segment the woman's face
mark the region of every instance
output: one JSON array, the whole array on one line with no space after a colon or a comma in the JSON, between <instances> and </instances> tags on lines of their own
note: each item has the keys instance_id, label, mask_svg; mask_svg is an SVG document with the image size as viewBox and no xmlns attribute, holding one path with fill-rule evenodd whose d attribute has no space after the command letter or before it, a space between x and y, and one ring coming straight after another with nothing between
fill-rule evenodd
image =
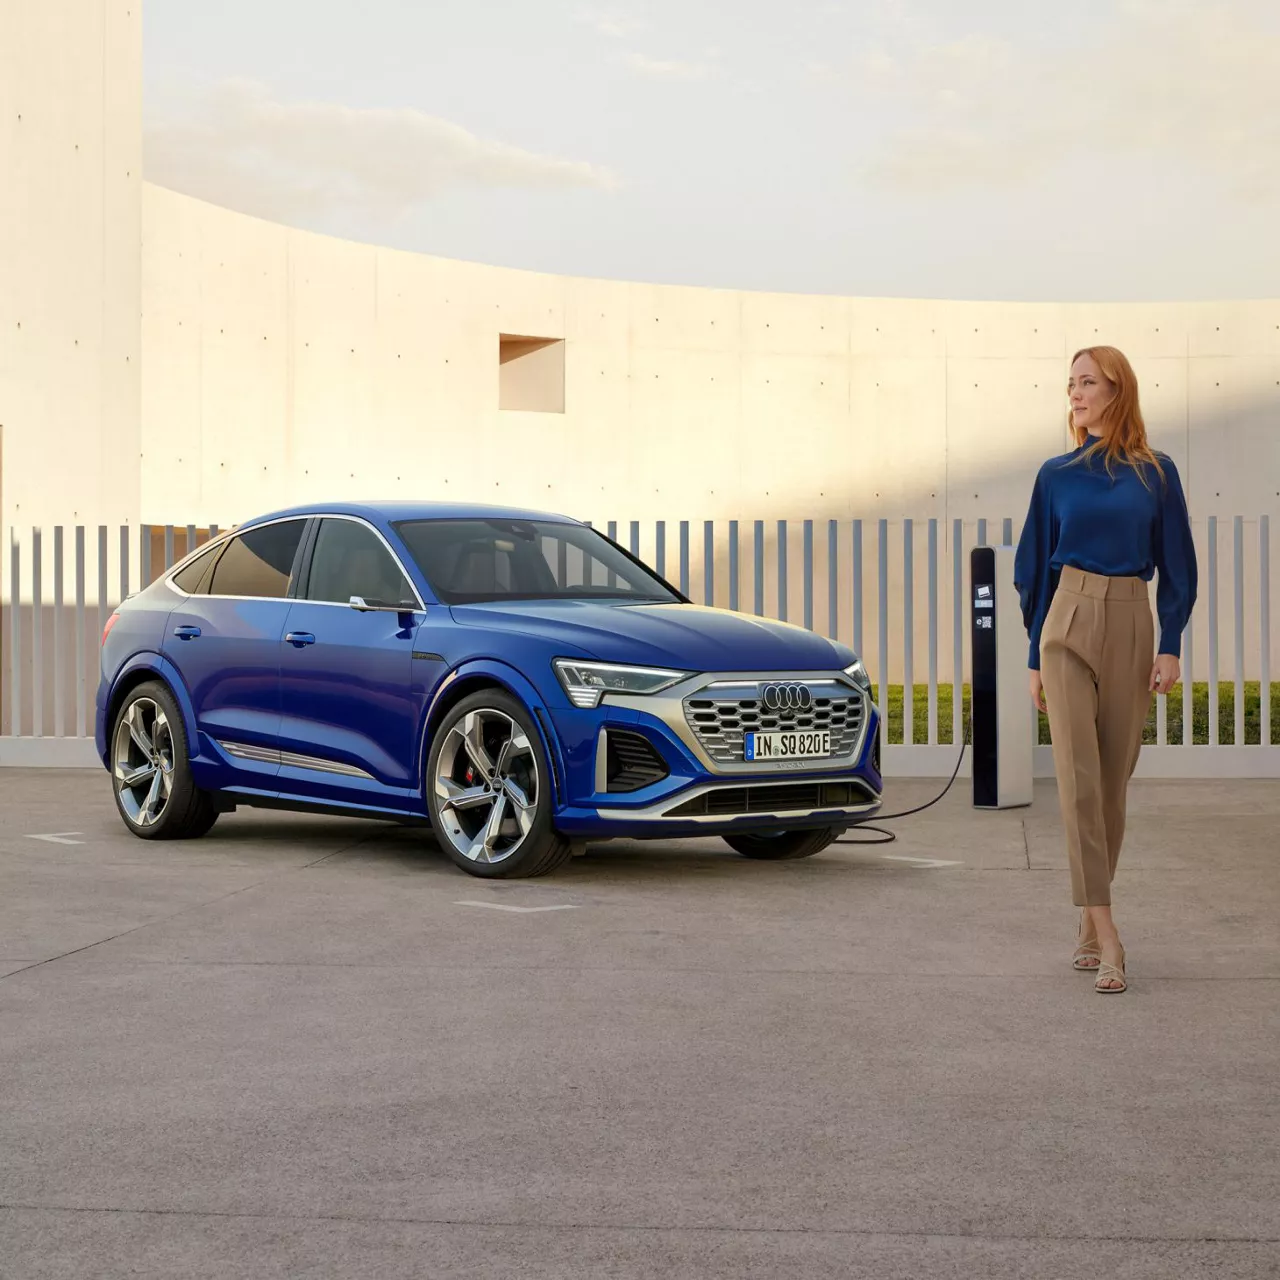
<instances>
[{"instance_id":1,"label":"woman's face","mask_svg":"<svg viewBox=\"0 0 1280 1280\"><path fill-rule=\"evenodd\" d=\"M1073 425L1096 435L1102 434L1102 412L1115 396L1116 388L1103 375L1090 355L1084 353L1072 365L1068 383L1068 391Z\"/></svg>"}]
</instances>

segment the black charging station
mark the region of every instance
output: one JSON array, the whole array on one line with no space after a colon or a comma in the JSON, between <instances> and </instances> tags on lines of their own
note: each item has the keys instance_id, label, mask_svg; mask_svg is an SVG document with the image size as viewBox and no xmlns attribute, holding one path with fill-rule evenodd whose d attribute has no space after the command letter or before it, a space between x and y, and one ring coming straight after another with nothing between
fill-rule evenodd
<instances>
[{"instance_id":1,"label":"black charging station","mask_svg":"<svg viewBox=\"0 0 1280 1280\"><path fill-rule=\"evenodd\" d=\"M1027 684L1027 641L1013 578L1013 547L979 546L970 551L971 715L972 786L974 807L995 809L1029 805L1032 799L1033 715Z\"/></svg>"}]
</instances>

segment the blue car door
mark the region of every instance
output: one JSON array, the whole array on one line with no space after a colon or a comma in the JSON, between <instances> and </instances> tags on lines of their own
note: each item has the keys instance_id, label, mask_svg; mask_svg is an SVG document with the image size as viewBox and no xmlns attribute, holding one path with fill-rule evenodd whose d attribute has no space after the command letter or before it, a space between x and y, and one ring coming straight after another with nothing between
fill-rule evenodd
<instances>
[{"instance_id":1,"label":"blue car door","mask_svg":"<svg viewBox=\"0 0 1280 1280\"><path fill-rule=\"evenodd\" d=\"M412 809L420 806L414 760L426 692L423 665L414 659L414 637L424 615L420 598L388 544L373 526L354 517L336 516L320 519L287 619L280 648L282 712L280 792L343 805ZM352 608L352 597L360 598L367 607Z\"/></svg>"},{"instance_id":2,"label":"blue car door","mask_svg":"<svg viewBox=\"0 0 1280 1280\"><path fill-rule=\"evenodd\" d=\"M252 526L209 553L202 567L194 562L175 576L174 587L189 593L171 610L166 625L162 651L178 670L193 706L200 743L192 745L197 784L208 786L250 786L274 793L278 763L280 719L280 643L290 605L288 596L307 521L296 518Z\"/></svg>"}]
</instances>

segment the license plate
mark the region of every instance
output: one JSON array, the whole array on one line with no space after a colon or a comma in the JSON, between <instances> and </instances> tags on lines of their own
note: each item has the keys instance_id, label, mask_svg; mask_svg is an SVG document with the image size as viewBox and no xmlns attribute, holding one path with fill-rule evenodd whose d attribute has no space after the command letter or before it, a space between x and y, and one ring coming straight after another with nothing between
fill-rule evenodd
<instances>
[{"instance_id":1,"label":"license plate","mask_svg":"<svg viewBox=\"0 0 1280 1280\"><path fill-rule=\"evenodd\" d=\"M747 762L824 757L830 755L830 730L817 731L771 732L748 732L744 734L744 755Z\"/></svg>"}]
</instances>

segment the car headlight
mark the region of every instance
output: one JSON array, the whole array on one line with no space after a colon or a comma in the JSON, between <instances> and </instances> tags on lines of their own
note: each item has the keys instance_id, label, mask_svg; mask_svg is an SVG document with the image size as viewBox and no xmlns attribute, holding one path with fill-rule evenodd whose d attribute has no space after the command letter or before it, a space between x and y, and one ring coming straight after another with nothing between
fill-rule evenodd
<instances>
[{"instance_id":1,"label":"car headlight","mask_svg":"<svg viewBox=\"0 0 1280 1280\"><path fill-rule=\"evenodd\" d=\"M552 664L559 679L574 706L582 708L595 708L605 693L614 692L636 695L653 694L669 687L687 677L688 672L667 669L629 666L569 659L556 659Z\"/></svg>"},{"instance_id":2,"label":"car headlight","mask_svg":"<svg viewBox=\"0 0 1280 1280\"><path fill-rule=\"evenodd\" d=\"M856 659L851 665L844 669L844 674L848 676L865 691L870 692L872 687L872 683L869 675L860 659Z\"/></svg>"}]
</instances>

